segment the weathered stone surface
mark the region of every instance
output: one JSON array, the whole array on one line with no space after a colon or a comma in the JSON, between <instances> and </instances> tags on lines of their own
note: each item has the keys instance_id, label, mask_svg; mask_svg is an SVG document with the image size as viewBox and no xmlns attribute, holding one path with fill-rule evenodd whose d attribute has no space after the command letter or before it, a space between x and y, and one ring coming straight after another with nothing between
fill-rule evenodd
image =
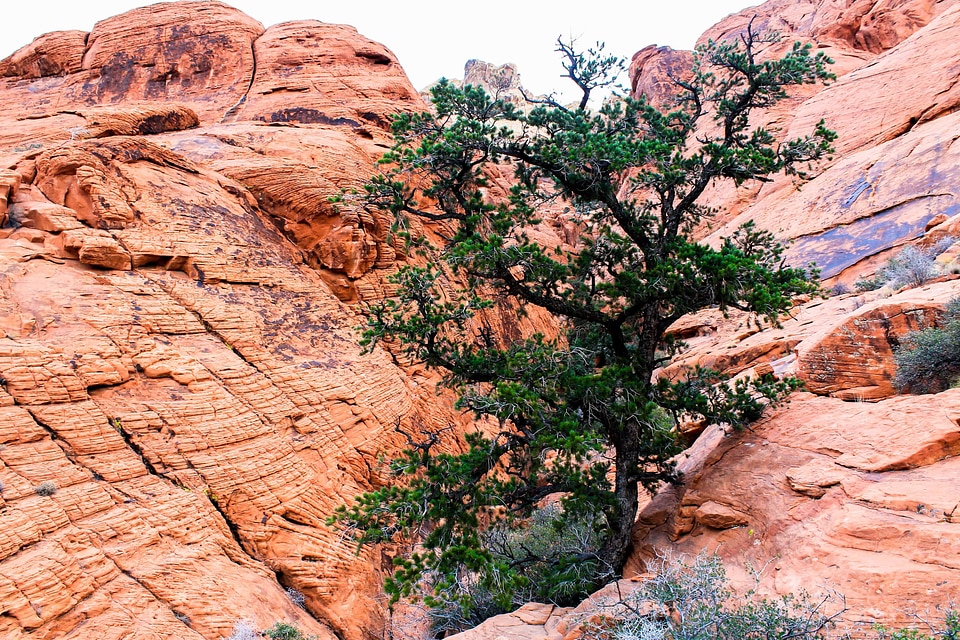
<instances>
[{"instance_id":1,"label":"weathered stone surface","mask_svg":"<svg viewBox=\"0 0 960 640\"><path fill-rule=\"evenodd\" d=\"M23 47L4 60L0 62L0 76L24 79L35 79L52 76L61 76L81 71L82 59L86 47L88 32L74 30L53 32L37 37L30 44Z\"/></svg>"},{"instance_id":2,"label":"weathered stone surface","mask_svg":"<svg viewBox=\"0 0 960 640\"><path fill-rule=\"evenodd\" d=\"M810 391L820 394L859 390L865 400L893 395L895 391L892 385L895 368L893 353L907 333L936 325L946 302L960 291L960 283L952 280L904 291L894 296L867 304L835 323L827 321L819 323L819 332L796 346L797 362L796 372L805 382Z\"/></svg>"},{"instance_id":3,"label":"weathered stone surface","mask_svg":"<svg viewBox=\"0 0 960 640\"><path fill-rule=\"evenodd\" d=\"M2 91L8 97L0 107L0 116L42 115L65 109L78 109L95 104L107 105L127 101L172 101L190 106L205 121L215 121L242 98L249 85L254 68L253 43L264 32L261 24L222 2L198 2L160 3L100 21L87 36L79 70L76 64L77 31L59 35L53 42L58 48L48 52L50 45L41 39L0 63L5 72ZM44 69L58 70L55 74L44 73Z\"/></svg>"},{"instance_id":4,"label":"weathered stone surface","mask_svg":"<svg viewBox=\"0 0 960 640\"><path fill-rule=\"evenodd\" d=\"M341 126L356 130L357 135L371 135L364 131L371 127L389 130L389 116L402 111L422 110L424 105L418 93L414 90L393 53L382 45L361 37L353 27L310 21L283 23L268 29L255 43L256 72L245 100L229 112L227 120L253 120L275 123L319 124Z\"/></svg>"},{"instance_id":5,"label":"weathered stone surface","mask_svg":"<svg viewBox=\"0 0 960 640\"><path fill-rule=\"evenodd\" d=\"M738 569L746 560L758 567L770 562L774 572L764 587L778 593L810 589L814 585L832 585L845 594L850 609L888 623L903 622L900 612L925 602L932 585L957 585L959 531L950 520L960 498L950 487L960 465L960 428L958 422L960 392L953 390L934 396L894 398L875 404L851 403L804 394L753 430L707 446L711 451L702 466L691 468L685 488L673 496L676 511L664 524L644 525L637 537L650 550L658 548L694 554L702 549L717 550L732 565L736 581L743 578ZM693 514L712 502L741 505L751 513L749 527L721 531L697 527ZM957 596L955 586L937 596Z\"/></svg>"},{"instance_id":6,"label":"weathered stone surface","mask_svg":"<svg viewBox=\"0 0 960 640\"><path fill-rule=\"evenodd\" d=\"M349 278L348 299L384 294L380 280L403 254L387 241L385 222L334 210L328 197L360 185L389 141L383 127L390 114L423 106L390 52L347 28L315 23L279 27L254 51L261 25L217 1L150 6L98 23L80 65L44 59L72 60L65 44L55 52L42 40L3 63L0 147L15 228L0 238L0 483L0 612L0 636L81 634L85 637L223 638L241 618L261 629L284 620L322 638L380 636L380 557L355 555L353 543L322 523L338 504L383 481L378 456L403 444L394 426L437 428L461 420L448 399L435 397L433 373L398 368L384 352L361 358L354 329L363 320L339 302L314 268ZM279 106L324 112L331 122L266 126ZM256 90L240 123L211 126L244 97L252 79ZM278 86L307 67L314 91L286 93ZM283 587L302 591L310 614L293 606ZM38 496L33 488L51 479L60 487L52 496ZM252 78L256 51L263 53L263 73Z\"/></svg>"},{"instance_id":7,"label":"weathered stone surface","mask_svg":"<svg viewBox=\"0 0 960 640\"><path fill-rule=\"evenodd\" d=\"M743 526L749 523L749 519L747 515L727 505L712 501L707 501L699 505L693 515L694 519L703 526L715 529L729 529L734 527Z\"/></svg>"},{"instance_id":8,"label":"weathered stone surface","mask_svg":"<svg viewBox=\"0 0 960 640\"><path fill-rule=\"evenodd\" d=\"M634 97L643 96L654 105L667 107L672 103L677 87L674 79L684 80L688 78L694 60L692 52L651 45L644 48L633 55L630 65L631 91Z\"/></svg>"},{"instance_id":9,"label":"weathered stone surface","mask_svg":"<svg viewBox=\"0 0 960 640\"><path fill-rule=\"evenodd\" d=\"M138 105L134 104L118 107L90 109L80 112L87 122L82 131L78 131L76 137L85 138L97 138L121 135L146 135L192 128L198 126L199 120L193 110L186 106L171 104L153 104L146 103Z\"/></svg>"},{"instance_id":10,"label":"weathered stone surface","mask_svg":"<svg viewBox=\"0 0 960 640\"><path fill-rule=\"evenodd\" d=\"M786 478L790 487L794 491L813 498L821 498L829 488L840 484L845 476L842 470L832 463L825 460L815 459L801 466L790 469L786 472Z\"/></svg>"},{"instance_id":11,"label":"weathered stone surface","mask_svg":"<svg viewBox=\"0 0 960 640\"><path fill-rule=\"evenodd\" d=\"M407 257L383 220L328 198L359 186L389 142L384 125L391 114L424 107L390 52L346 27L299 21L264 30L259 23L217 1L148 6L99 23L89 35L69 31L41 37L0 64L0 167L12 227L0 233L0 607L0 637L223 638L241 618L262 629L279 620L294 621L309 633L352 640L381 635L379 552L356 557L352 543L322 523L337 505L384 481L378 458L404 443L393 427L441 427L461 420L447 397L434 394L435 374L381 351L361 358L354 329L363 319L341 301L372 301L393 291L386 279ZM728 436L709 426L680 462L689 483L664 490L641 513L631 570L640 572L652 549L719 550L733 570L746 559L776 565L772 591L789 592L826 578L847 594L851 607L890 622L899 610L931 604L930 585L959 585L956 482L960 449L960 392L886 399L894 338L935 316L958 287L955 280L885 298L882 293L807 301L778 327L759 327L744 315L712 313L684 320L673 328L691 347L666 375L682 375L689 364L712 366L732 375L800 373L811 389L837 398L803 395L752 432ZM870 271L870 261L915 236L931 239L960 231L956 201L955 43L959 19L954 2L774 2L757 9L758 21L814 43L837 59L838 83L823 91L813 86L765 120L780 130L800 132L820 115L841 132L840 157L823 175L797 192L788 181L713 192L718 228L745 211L793 244L793 260L817 259L829 274ZM573 613L535 604L475 631L489 637L574 638L585 615L630 587L622 580ZM669 95L665 76L680 73L690 54L647 48L634 59L634 90L653 99ZM491 330L513 338L546 326L534 311L522 320L506 304L483 318ZM535 236L547 246L578 242L576 217L557 211ZM715 37L735 34L749 19L742 13L709 32ZM303 591L310 615L292 605L282 587ZM49 480L59 488L50 496L34 489ZM502 176L490 176L494 190L510 187Z\"/></svg>"},{"instance_id":12,"label":"weathered stone surface","mask_svg":"<svg viewBox=\"0 0 960 640\"><path fill-rule=\"evenodd\" d=\"M956 182L955 144L958 62L951 44L960 34L960 7L953 1L940 2L900 0L889 2L789 2L774 0L729 17L707 32L700 41L738 36L752 18L756 29L776 29L785 35L785 43L762 54L775 55L796 38L833 57L838 80L825 88L805 87L771 112L759 115L756 121L785 137L805 136L822 119L840 135L836 145L841 154L821 175L798 191L794 182L784 177L761 185L714 185L707 194L719 212L702 232L714 243L748 219L794 243L787 254L793 265L816 261L825 277L871 269L870 258L922 235L929 222L937 215L956 216L958 207L951 185ZM636 92L667 93L679 52L647 48L639 53L631 72Z\"/></svg>"},{"instance_id":13,"label":"weathered stone surface","mask_svg":"<svg viewBox=\"0 0 960 640\"><path fill-rule=\"evenodd\" d=\"M19 173L7 170L0 170L0 224L6 221L7 215L8 204L15 196L21 182L21 177Z\"/></svg>"},{"instance_id":14,"label":"weathered stone surface","mask_svg":"<svg viewBox=\"0 0 960 640\"><path fill-rule=\"evenodd\" d=\"M882 2L867 0L769 0L758 6L751 7L727 17L706 31L698 42L705 42L709 39L718 40L736 36L744 30L751 19L757 29L777 31L787 36L842 42L846 47L872 53L878 53L894 47L956 4L955 0L893 0Z\"/></svg>"}]
</instances>

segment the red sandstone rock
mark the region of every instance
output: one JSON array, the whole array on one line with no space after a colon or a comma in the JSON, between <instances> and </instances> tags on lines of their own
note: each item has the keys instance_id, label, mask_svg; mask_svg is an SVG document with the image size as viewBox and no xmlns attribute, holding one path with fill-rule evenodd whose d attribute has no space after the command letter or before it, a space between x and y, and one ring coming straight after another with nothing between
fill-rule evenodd
<instances>
[{"instance_id":1,"label":"red sandstone rock","mask_svg":"<svg viewBox=\"0 0 960 640\"><path fill-rule=\"evenodd\" d=\"M391 52L347 27L300 21L269 29L217 1L149 6L99 23L92 31L44 35L0 64L0 180L16 230L0 233L0 483L0 637L38 636L223 638L242 617L263 629L278 620L294 621L309 633L355 640L381 632L379 556L355 556L352 544L321 523L335 506L384 480L377 458L401 445L393 425L438 427L459 420L447 398L435 396L433 374L381 351L361 358L354 329L363 319L339 300L372 300L391 293L386 278L406 256L386 232L390 222L329 202L329 197L359 186L389 142L383 126L391 114L423 107ZM936 311L958 288L954 280L882 300L875 294L808 301L778 328L755 326L742 315L687 318L674 328L691 346L669 376L696 362L740 375L798 373L827 398L803 395L755 431L726 438L715 426L707 429L681 463L690 483L660 493L641 513L634 570L653 547L692 552L719 549L730 567L778 558L772 591L789 592L823 577L845 591L852 607L891 622L900 608L930 604L929 584L959 585L956 491L960 412L956 392L863 404L840 400L889 395L890 339L917 325L908 319ZM757 9L761 22L815 42L837 58L840 80L830 89L812 88L767 119L782 130L801 131L822 115L841 133L839 160L800 192L784 181L750 189L718 188L713 201L729 209L717 226L745 211L784 238L797 238L793 259L815 258L833 272L869 269L868 260L925 231L930 239L960 230L953 194L956 176L954 43L960 22L954 2L774 2ZM578 621L568 612L533 604L480 630L489 637L575 637ZM686 53L647 49L633 59L635 92L666 96L665 75L680 73ZM516 337L546 326L534 311L522 320L506 305L483 319L495 332ZM576 222L559 214L536 235L545 243L577 243ZM733 34L748 20L743 13L710 30L711 37ZM280 584L302 590L313 618L290 603ZM60 487L52 496L38 496L33 488L48 480Z\"/></svg>"},{"instance_id":2,"label":"red sandstone rock","mask_svg":"<svg viewBox=\"0 0 960 640\"><path fill-rule=\"evenodd\" d=\"M274 123L324 124L356 129L356 135L370 137L365 128L374 127L389 130L389 117L398 112L424 109L425 105L410 83L395 56L383 46L360 36L353 27L310 21L279 24L270 28L258 38L254 46L257 68L246 98L228 113L226 121L253 120Z\"/></svg>"},{"instance_id":3,"label":"red sandstone rock","mask_svg":"<svg viewBox=\"0 0 960 640\"><path fill-rule=\"evenodd\" d=\"M81 71L83 54L86 48L88 33L81 31L58 31L39 36L30 44L20 49L0 63L0 76L34 79L52 76L61 76Z\"/></svg>"}]
</instances>

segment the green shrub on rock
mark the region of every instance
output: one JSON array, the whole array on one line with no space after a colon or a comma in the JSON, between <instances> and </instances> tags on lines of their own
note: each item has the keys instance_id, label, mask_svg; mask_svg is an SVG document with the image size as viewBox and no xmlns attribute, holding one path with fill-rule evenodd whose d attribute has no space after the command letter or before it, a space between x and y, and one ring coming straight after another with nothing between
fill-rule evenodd
<instances>
[{"instance_id":1,"label":"green shrub on rock","mask_svg":"<svg viewBox=\"0 0 960 640\"><path fill-rule=\"evenodd\" d=\"M902 392L907 392L919 394L940 392L952 386L960 377L960 296L948 301L941 326L929 328L909 333L902 341L894 356L897 369L893 382L895 387Z\"/></svg>"}]
</instances>

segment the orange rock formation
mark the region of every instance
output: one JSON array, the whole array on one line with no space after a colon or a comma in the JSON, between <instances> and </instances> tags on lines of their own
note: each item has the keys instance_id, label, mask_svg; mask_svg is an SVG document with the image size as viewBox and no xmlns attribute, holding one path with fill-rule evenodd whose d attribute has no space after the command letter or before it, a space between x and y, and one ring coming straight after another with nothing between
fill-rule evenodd
<instances>
[{"instance_id":1,"label":"orange rock formation","mask_svg":"<svg viewBox=\"0 0 960 640\"><path fill-rule=\"evenodd\" d=\"M337 505L384 480L380 456L405 443L393 427L438 427L464 420L434 388L434 376L381 350L361 357L355 327L363 323L357 303L390 294L386 278L406 257L382 218L329 202L329 197L360 185L390 142L386 126L392 114L425 108L391 52L347 27L307 21L264 27L219 1L157 4L99 22L92 31L45 34L0 63L0 393L0 638L224 638L239 619L261 629L285 619L322 638L381 637L380 568L390 557L369 551L363 555L322 522ZM750 433L724 437L714 428L701 437L687 459L688 483L651 501L637 529L637 569L654 548L717 549L732 561L777 559L775 590L788 591L822 577L878 619L890 620L897 608L929 606L960 583L960 533L956 530L960 397L955 390L932 397L891 397L891 346L903 332L935 321L959 281L947 279L918 290L808 301L781 328L760 330L737 317L703 314L674 328L691 346L668 376L695 362L742 375L761 368L805 377L809 391ZM949 0L771 2L715 26L709 37L736 34L756 11L759 22L824 47L838 60L836 84L810 91L767 118L785 133L824 118L841 133L836 161L799 192L789 180L711 194L725 212L705 234L709 242L747 216L790 240L793 260L817 259L828 275L850 279L908 240L954 233L960 226L956 199L959 5ZM633 60L633 89L666 100L665 75L680 72L689 55L647 48ZM560 610L530 606L511 617L509 637L562 637L572 626ZM540 325L505 308L487 318L499 331L516 336ZM578 241L574 223L560 217L537 232L545 243ZM296 607L286 588L302 592L308 612Z\"/></svg>"}]
</instances>

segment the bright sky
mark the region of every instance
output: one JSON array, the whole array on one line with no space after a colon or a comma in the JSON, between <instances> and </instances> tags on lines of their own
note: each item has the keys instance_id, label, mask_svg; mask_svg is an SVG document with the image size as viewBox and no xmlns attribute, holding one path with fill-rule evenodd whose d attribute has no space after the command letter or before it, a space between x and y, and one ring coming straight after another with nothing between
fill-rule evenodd
<instances>
[{"instance_id":1,"label":"bright sky","mask_svg":"<svg viewBox=\"0 0 960 640\"><path fill-rule=\"evenodd\" d=\"M497 64L512 62L518 66L523 84L534 93L545 93L564 88L559 84L560 66L553 49L556 37L574 35L583 47L603 40L608 51L629 59L637 50L654 43L689 50L701 33L727 15L760 2L748 0L485 0L467 3L436 0L226 0L231 4L267 26L291 20L309 19L354 25L362 34L386 45L396 54L415 87L420 89L441 77L461 78L465 61L474 58ZM5 57L38 36L49 31L75 29L89 31L97 21L137 7L153 4L152 0L36 0L8 2L0 22L0 58Z\"/></svg>"}]
</instances>

